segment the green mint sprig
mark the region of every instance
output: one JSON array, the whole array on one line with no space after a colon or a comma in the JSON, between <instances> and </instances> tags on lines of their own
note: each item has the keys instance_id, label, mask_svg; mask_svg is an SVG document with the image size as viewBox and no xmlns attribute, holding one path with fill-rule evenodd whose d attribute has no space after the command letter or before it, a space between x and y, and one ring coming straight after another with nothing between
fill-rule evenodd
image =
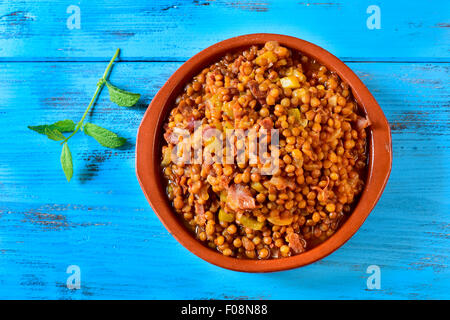
<instances>
[{"instance_id":1,"label":"green mint sprig","mask_svg":"<svg viewBox=\"0 0 450 320\"><path fill-rule=\"evenodd\" d=\"M90 110L94 104L104 85L109 89L110 100L120 106L126 107L130 107L136 104L140 98L140 94L130 92L120 89L113 85L108 81L108 77L113 64L120 52L120 49L117 50L109 63L102 77L97 84L96 90L81 119L78 123L68 119L59 121L52 124L46 125L28 126L28 128L38 133L45 135L50 139L56 141L61 141L62 151L60 158L62 168L67 180L70 181L73 175L73 164L71 152L68 145L68 140L80 130L84 131L85 134L92 137L103 146L109 148L117 148L123 146L127 142L125 138L119 136L111 131L94 124L90 123L84 121ZM72 132L66 137L61 133Z\"/></svg>"},{"instance_id":2,"label":"green mint sprig","mask_svg":"<svg viewBox=\"0 0 450 320\"><path fill-rule=\"evenodd\" d=\"M70 132L74 131L76 124L71 120L62 120L50 125L48 125L28 126L28 128L41 134L45 134L45 129L48 128L52 129L56 129L61 132Z\"/></svg>"}]
</instances>

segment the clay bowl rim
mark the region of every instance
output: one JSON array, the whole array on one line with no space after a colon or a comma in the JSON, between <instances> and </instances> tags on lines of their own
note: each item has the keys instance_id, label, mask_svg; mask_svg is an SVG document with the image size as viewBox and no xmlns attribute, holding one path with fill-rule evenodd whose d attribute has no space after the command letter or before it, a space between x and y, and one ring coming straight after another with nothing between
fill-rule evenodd
<instances>
[{"instance_id":1,"label":"clay bowl rim","mask_svg":"<svg viewBox=\"0 0 450 320\"><path fill-rule=\"evenodd\" d=\"M245 272L271 272L292 269L310 264L327 256L339 248L357 232L378 201L388 180L392 165L392 143L389 125L380 107L370 92L356 74L339 59L324 49L309 42L290 36L275 34L258 33L239 36L219 42L203 50L184 63L166 82L153 99L144 115L137 134L136 147L136 172L141 188L154 211L168 231L187 249L207 262L227 269ZM222 57L225 53L254 45L261 45L268 41L276 41L294 50L300 51L324 64L328 69L336 72L342 80L348 83L361 109L368 117L371 122L369 139L369 160L366 184L358 203L349 217L331 237L319 245L301 254L285 258L265 260L238 259L224 256L200 243L183 224L173 211L166 196L160 170L160 152L162 136L162 125L174 100L188 81L205 67Z\"/></svg>"}]
</instances>

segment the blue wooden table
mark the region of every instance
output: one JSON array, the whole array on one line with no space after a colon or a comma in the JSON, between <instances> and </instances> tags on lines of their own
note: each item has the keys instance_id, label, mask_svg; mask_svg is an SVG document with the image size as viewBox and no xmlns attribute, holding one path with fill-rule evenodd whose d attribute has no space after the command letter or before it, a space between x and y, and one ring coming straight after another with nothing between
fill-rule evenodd
<instances>
[{"instance_id":1,"label":"blue wooden table","mask_svg":"<svg viewBox=\"0 0 450 320\"><path fill-rule=\"evenodd\" d=\"M450 298L449 256L450 252L450 64L450 3L446 1L332 1L316 2L259 0L173 1L116 0L90 1L0 1L0 299L358 299L401 299ZM186 59L213 43L233 36L257 32L283 33L305 39L325 48L346 62L360 77L378 101L390 123L392 130L394 161L390 180L378 204L357 234L340 249L325 259L303 268L270 274L249 274L230 271L208 264L183 248L164 228L146 201L135 176L134 147L137 128L149 102L166 80ZM83 134L77 135L70 141L75 168L73 181L67 183L59 164L60 145L28 129L27 126L67 119L79 120L109 59L121 47L122 53L109 78L116 85L143 95L139 105L129 109L115 106L104 91L89 119L126 137L130 143L119 150L105 149ZM381 285L378 290L367 285L368 266L380 267ZM80 289L68 289L67 280L72 270L69 265L81 272Z\"/></svg>"}]
</instances>

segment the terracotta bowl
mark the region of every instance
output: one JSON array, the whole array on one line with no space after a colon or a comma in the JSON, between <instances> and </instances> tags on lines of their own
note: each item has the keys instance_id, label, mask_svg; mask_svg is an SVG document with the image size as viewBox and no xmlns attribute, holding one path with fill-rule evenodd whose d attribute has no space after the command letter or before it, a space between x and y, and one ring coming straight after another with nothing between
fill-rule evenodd
<instances>
[{"instance_id":1,"label":"terracotta bowl","mask_svg":"<svg viewBox=\"0 0 450 320\"><path fill-rule=\"evenodd\" d=\"M168 231L185 247L199 257L215 265L232 270L248 272L269 272L289 269L307 265L327 256L344 244L361 226L379 199L386 185L392 167L392 152L391 137L389 125L379 105L366 87L350 68L329 52L309 42L285 35L269 34L251 34L225 40L209 47L194 56L181 66L168 80L155 96L148 108L139 127L136 145L136 171L141 187L151 206ZM335 234L319 245L304 253L286 258L267 260L250 260L227 257L207 247L194 238L193 234L186 228L173 211L166 196L160 168L162 138L162 125L174 103L175 98L183 89L186 84L205 67L218 60L228 52L249 47L253 45L261 45L270 40L278 41L282 45L301 52L321 62L330 70L337 72L341 79L349 84L358 103L371 122L368 135L369 145L369 162L365 188L355 209Z\"/></svg>"}]
</instances>

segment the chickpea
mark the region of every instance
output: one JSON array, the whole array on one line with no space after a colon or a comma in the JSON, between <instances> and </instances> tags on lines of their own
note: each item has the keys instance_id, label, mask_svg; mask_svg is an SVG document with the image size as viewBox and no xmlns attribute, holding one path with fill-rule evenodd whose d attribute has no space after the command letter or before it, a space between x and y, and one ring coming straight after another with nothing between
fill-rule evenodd
<instances>
[{"instance_id":1,"label":"chickpea","mask_svg":"<svg viewBox=\"0 0 450 320\"><path fill-rule=\"evenodd\" d=\"M261 179L261 175L259 173L255 172L251 174L251 181L254 182L259 182Z\"/></svg>"},{"instance_id":2,"label":"chickpea","mask_svg":"<svg viewBox=\"0 0 450 320\"><path fill-rule=\"evenodd\" d=\"M233 245L234 247L239 248L242 246L242 242L240 238L236 238L235 240L234 238Z\"/></svg>"},{"instance_id":3,"label":"chickpea","mask_svg":"<svg viewBox=\"0 0 450 320\"><path fill-rule=\"evenodd\" d=\"M283 240L279 238L280 239L276 239L275 242L275 246L280 247L284 244L284 241Z\"/></svg>"},{"instance_id":4,"label":"chickpea","mask_svg":"<svg viewBox=\"0 0 450 320\"><path fill-rule=\"evenodd\" d=\"M266 97L266 103L271 106L274 105L275 105L276 101L275 97L274 97L271 95L270 95Z\"/></svg>"},{"instance_id":5,"label":"chickpea","mask_svg":"<svg viewBox=\"0 0 450 320\"><path fill-rule=\"evenodd\" d=\"M320 132L321 130L321 125L319 123L315 122L313 125L312 130L316 132Z\"/></svg>"},{"instance_id":6,"label":"chickpea","mask_svg":"<svg viewBox=\"0 0 450 320\"><path fill-rule=\"evenodd\" d=\"M294 145L296 142L296 138L292 136L290 136L286 138L286 142L291 145Z\"/></svg>"},{"instance_id":7,"label":"chickpea","mask_svg":"<svg viewBox=\"0 0 450 320\"><path fill-rule=\"evenodd\" d=\"M320 219L320 214L317 212L315 212L312 217L313 222L317 223L318 222L319 222L321 218Z\"/></svg>"},{"instance_id":8,"label":"chickpea","mask_svg":"<svg viewBox=\"0 0 450 320\"><path fill-rule=\"evenodd\" d=\"M290 164L292 162L292 158L288 155L286 154L283 158L284 163L286 164Z\"/></svg>"},{"instance_id":9,"label":"chickpea","mask_svg":"<svg viewBox=\"0 0 450 320\"><path fill-rule=\"evenodd\" d=\"M280 247L280 251L283 256L287 256L289 254L290 250L289 246L285 245L283 245Z\"/></svg>"},{"instance_id":10,"label":"chickpea","mask_svg":"<svg viewBox=\"0 0 450 320\"><path fill-rule=\"evenodd\" d=\"M272 243L272 238L269 236L265 236L263 239L264 244L269 245Z\"/></svg>"},{"instance_id":11,"label":"chickpea","mask_svg":"<svg viewBox=\"0 0 450 320\"><path fill-rule=\"evenodd\" d=\"M313 97L310 101L311 108L312 107L317 107L321 104L319 99L315 97Z\"/></svg>"},{"instance_id":12,"label":"chickpea","mask_svg":"<svg viewBox=\"0 0 450 320\"><path fill-rule=\"evenodd\" d=\"M267 248L263 248L258 251L258 257L261 259L265 259L269 256L269 252Z\"/></svg>"},{"instance_id":13,"label":"chickpea","mask_svg":"<svg viewBox=\"0 0 450 320\"><path fill-rule=\"evenodd\" d=\"M223 169L223 174L227 176L230 176L233 172L233 170L231 166L225 166Z\"/></svg>"},{"instance_id":14,"label":"chickpea","mask_svg":"<svg viewBox=\"0 0 450 320\"><path fill-rule=\"evenodd\" d=\"M206 225L206 234L211 236L214 233L215 229L215 223L212 221L208 221L208 223Z\"/></svg>"},{"instance_id":15,"label":"chickpea","mask_svg":"<svg viewBox=\"0 0 450 320\"><path fill-rule=\"evenodd\" d=\"M277 98L278 98L280 94L280 90L276 88L273 88L269 93L270 96L276 99Z\"/></svg>"},{"instance_id":16,"label":"chickpea","mask_svg":"<svg viewBox=\"0 0 450 320\"><path fill-rule=\"evenodd\" d=\"M261 117L263 117L264 118L269 116L270 114L269 109L268 109L264 107L262 109L261 107L260 113L259 111Z\"/></svg>"},{"instance_id":17,"label":"chickpea","mask_svg":"<svg viewBox=\"0 0 450 320\"><path fill-rule=\"evenodd\" d=\"M257 202L262 203L266 200L266 195L262 193L258 193L260 194L257 194L256 199Z\"/></svg>"},{"instance_id":18,"label":"chickpea","mask_svg":"<svg viewBox=\"0 0 450 320\"><path fill-rule=\"evenodd\" d=\"M291 100L288 98L284 98L281 100L281 104L282 106L288 108L286 107L290 107L291 103Z\"/></svg>"},{"instance_id":19,"label":"chickpea","mask_svg":"<svg viewBox=\"0 0 450 320\"><path fill-rule=\"evenodd\" d=\"M335 204L331 203L328 203L326 206L326 210L331 213L332 211L333 213L336 209L336 208Z\"/></svg>"},{"instance_id":20,"label":"chickpea","mask_svg":"<svg viewBox=\"0 0 450 320\"><path fill-rule=\"evenodd\" d=\"M237 232L237 228L235 224L232 224L228 226L227 231L228 233L232 235L236 233Z\"/></svg>"},{"instance_id":21,"label":"chickpea","mask_svg":"<svg viewBox=\"0 0 450 320\"><path fill-rule=\"evenodd\" d=\"M222 251L223 255L228 256L232 255L232 250L229 248L227 248Z\"/></svg>"},{"instance_id":22,"label":"chickpea","mask_svg":"<svg viewBox=\"0 0 450 320\"><path fill-rule=\"evenodd\" d=\"M174 206L176 209L180 209L183 208L184 204L183 198L181 196L177 196L174 200Z\"/></svg>"},{"instance_id":23,"label":"chickpea","mask_svg":"<svg viewBox=\"0 0 450 320\"><path fill-rule=\"evenodd\" d=\"M256 247L258 245L261 243L261 238L257 236L253 238L252 241Z\"/></svg>"},{"instance_id":24,"label":"chickpea","mask_svg":"<svg viewBox=\"0 0 450 320\"><path fill-rule=\"evenodd\" d=\"M216 245L220 246L221 245L224 243L225 239L223 236L218 236L220 237L216 238Z\"/></svg>"},{"instance_id":25,"label":"chickpea","mask_svg":"<svg viewBox=\"0 0 450 320\"><path fill-rule=\"evenodd\" d=\"M344 148L348 150L349 149L350 149L354 148L355 144L355 141L353 140L346 140L344 144Z\"/></svg>"},{"instance_id":26,"label":"chickpea","mask_svg":"<svg viewBox=\"0 0 450 320\"><path fill-rule=\"evenodd\" d=\"M294 149L292 152L292 156L296 159L301 159L302 157L302 152L298 149Z\"/></svg>"},{"instance_id":27,"label":"chickpea","mask_svg":"<svg viewBox=\"0 0 450 320\"><path fill-rule=\"evenodd\" d=\"M198 237L199 237L200 242L201 241L205 241L207 237L205 232L201 232Z\"/></svg>"}]
</instances>

